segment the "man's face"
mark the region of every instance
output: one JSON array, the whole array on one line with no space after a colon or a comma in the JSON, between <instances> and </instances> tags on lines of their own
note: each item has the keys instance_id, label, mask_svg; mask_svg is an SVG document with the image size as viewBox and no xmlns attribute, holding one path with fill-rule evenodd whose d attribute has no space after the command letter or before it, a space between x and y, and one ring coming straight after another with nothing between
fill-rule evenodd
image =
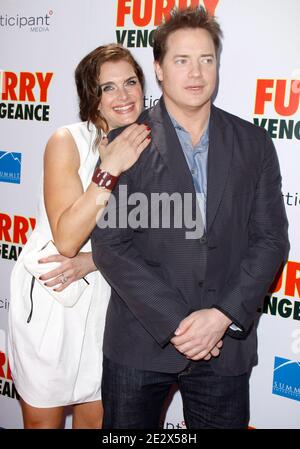
<instances>
[{"instance_id":1,"label":"man's face","mask_svg":"<svg viewBox=\"0 0 300 449\"><path fill-rule=\"evenodd\" d=\"M158 80L162 82L162 88L166 104L173 110L179 108L182 110L199 110L205 105L209 104L216 86L217 70L215 47L211 36L206 30L198 28L186 28L174 32L169 35L167 39L166 46L167 50L162 63L155 62L155 69Z\"/></svg>"}]
</instances>

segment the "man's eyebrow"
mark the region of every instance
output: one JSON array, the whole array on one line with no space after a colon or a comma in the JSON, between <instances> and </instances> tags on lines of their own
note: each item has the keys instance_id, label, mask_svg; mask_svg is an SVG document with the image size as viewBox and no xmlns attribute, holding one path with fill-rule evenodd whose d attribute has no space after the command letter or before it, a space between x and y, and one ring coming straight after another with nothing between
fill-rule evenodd
<instances>
[{"instance_id":1,"label":"man's eyebrow","mask_svg":"<svg viewBox=\"0 0 300 449\"><path fill-rule=\"evenodd\" d=\"M176 54L172 57L176 58L177 57L183 57L187 58L191 56L190 55L184 54ZM212 53L203 53L205 54L201 54L200 57L214 57L214 54Z\"/></svg>"},{"instance_id":2,"label":"man's eyebrow","mask_svg":"<svg viewBox=\"0 0 300 449\"><path fill-rule=\"evenodd\" d=\"M177 57L189 57L189 55L183 54L176 54L175 53L174 58Z\"/></svg>"}]
</instances>

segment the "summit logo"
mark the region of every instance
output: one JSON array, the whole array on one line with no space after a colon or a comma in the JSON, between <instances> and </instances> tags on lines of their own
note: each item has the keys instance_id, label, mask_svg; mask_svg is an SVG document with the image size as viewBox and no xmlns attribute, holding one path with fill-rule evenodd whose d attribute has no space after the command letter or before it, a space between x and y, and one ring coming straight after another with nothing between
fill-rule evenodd
<instances>
[{"instance_id":1,"label":"summit logo","mask_svg":"<svg viewBox=\"0 0 300 449\"><path fill-rule=\"evenodd\" d=\"M295 361L279 357L275 357L274 364L273 388L272 392L276 395L282 396L293 400L300 401L300 365L299 361Z\"/></svg>"},{"instance_id":2,"label":"summit logo","mask_svg":"<svg viewBox=\"0 0 300 449\"><path fill-rule=\"evenodd\" d=\"M21 153L16 153L5 151L0 151L0 182L4 182L20 184L21 168L21 160L22 156Z\"/></svg>"}]
</instances>

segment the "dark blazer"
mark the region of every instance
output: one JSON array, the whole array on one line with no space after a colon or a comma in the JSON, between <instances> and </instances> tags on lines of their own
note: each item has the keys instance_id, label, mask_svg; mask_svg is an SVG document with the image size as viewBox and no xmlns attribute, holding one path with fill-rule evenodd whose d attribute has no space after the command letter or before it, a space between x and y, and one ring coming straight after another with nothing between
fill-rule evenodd
<instances>
[{"instance_id":1,"label":"dark blazer","mask_svg":"<svg viewBox=\"0 0 300 449\"><path fill-rule=\"evenodd\" d=\"M187 240L185 223L178 229L172 221L169 229L138 228L94 229L92 236L92 250L95 264L111 285L112 292L107 314L104 341L104 354L113 361L140 369L165 372L178 372L184 369L188 361L169 341L181 320L195 310L216 307L227 315L241 328L243 332L227 331L220 356L210 361L216 372L226 375L236 375L249 371L257 361L256 328L253 324L257 316L257 309L261 304L275 275L287 257L289 246L287 232L288 225L281 193L281 179L277 155L271 139L263 129L212 106L209 128L207 216L206 234L201 238ZM193 199L193 217L196 212L197 204L192 178L176 133L162 99L155 107L142 113L138 121L146 123L151 127L151 143L134 166L121 176L120 183L127 186L129 194L142 191L149 199L152 192L189 193ZM115 204L111 199L107 210L113 210ZM121 130L115 130L110 137L114 138ZM119 199L117 188L114 194L118 205Z\"/></svg>"}]
</instances>

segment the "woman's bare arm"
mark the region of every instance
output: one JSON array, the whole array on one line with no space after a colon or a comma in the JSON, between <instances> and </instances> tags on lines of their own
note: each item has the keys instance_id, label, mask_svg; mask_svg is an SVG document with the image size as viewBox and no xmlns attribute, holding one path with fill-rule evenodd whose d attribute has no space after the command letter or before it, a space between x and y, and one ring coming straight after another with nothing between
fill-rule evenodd
<instances>
[{"instance_id":1,"label":"woman's bare arm","mask_svg":"<svg viewBox=\"0 0 300 449\"><path fill-rule=\"evenodd\" d=\"M78 173L80 162L79 152L73 138L67 129L60 129L49 140L46 147L44 159L44 196L46 209L54 241L59 252L63 255L69 257L74 257L88 238L96 223L96 217L100 216L104 208L103 206L110 196L110 192L99 187L92 181L84 193L80 177ZM133 124L127 128L110 144L102 143L102 160L101 167L116 176L133 165L149 142L148 136L150 131L145 125ZM99 194L101 194L101 200L99 205Z\"/></svg>"}]
</instances>

